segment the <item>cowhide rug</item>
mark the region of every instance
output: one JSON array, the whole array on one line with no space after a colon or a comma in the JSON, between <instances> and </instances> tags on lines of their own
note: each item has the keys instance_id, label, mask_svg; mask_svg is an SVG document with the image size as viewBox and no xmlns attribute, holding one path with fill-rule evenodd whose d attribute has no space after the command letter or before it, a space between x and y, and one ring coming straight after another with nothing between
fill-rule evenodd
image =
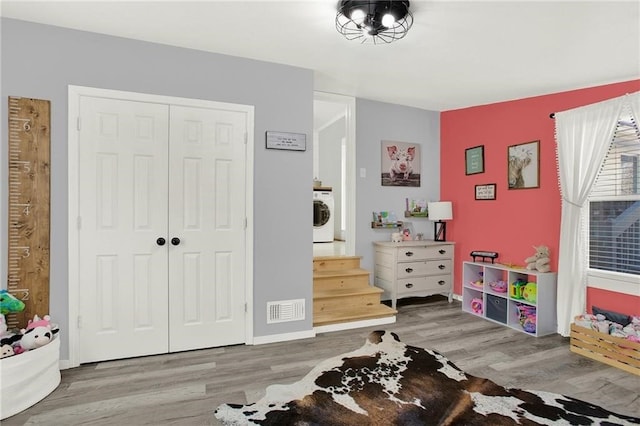
<instances>
[{"instance_id":1,"label":"cowhide rug","mask_svg":"<svg viewBox=\"0 0 640 426\"><path fill-rule=\"evenodd\" d=\"M403 344L394 333L377 331L370 334L364 346L355 351L326 360L315 368L304 379L290 385L272 385L267 388L265 397L255 403L246 405L224 404L216 409L215 416L225 425L358 425L527 425L627 425L640 424L640 419L613 413L601 407L555 393L509 389L487 380L466 374L437 352Z\"/></svg>"}]
</instances>

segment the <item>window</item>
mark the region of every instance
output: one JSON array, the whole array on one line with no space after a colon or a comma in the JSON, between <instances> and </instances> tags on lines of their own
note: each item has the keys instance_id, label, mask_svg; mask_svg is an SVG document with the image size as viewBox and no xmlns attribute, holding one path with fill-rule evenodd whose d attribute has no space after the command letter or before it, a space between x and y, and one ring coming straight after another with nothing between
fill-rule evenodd
<instances>
[{"instance_id":1,"label":"window","mask_svg":"<svg viewBox=\"0 0 640 426\"><path fill-rule=\"evenodd\" d=\"M612 145L598 177L593 190L589 197L589 266L590 270L608 271L626 274L640 275L640 173L639 169L640 147L640 132L635 121L628 119L619 121Z\"/></svg>"}]
</instances>

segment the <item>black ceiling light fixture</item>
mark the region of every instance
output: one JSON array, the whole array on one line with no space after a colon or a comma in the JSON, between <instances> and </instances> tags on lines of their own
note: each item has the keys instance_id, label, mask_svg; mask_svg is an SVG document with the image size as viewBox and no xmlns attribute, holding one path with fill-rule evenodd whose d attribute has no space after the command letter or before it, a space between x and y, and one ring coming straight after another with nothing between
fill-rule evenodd
<instances>
[{"instance_id":1,"label":"black ceiling light fixture","mask_svg":"<svg viewBox=\"0 0 640 426\"><path fill-rule=\"evenodd\" d=\"M383 0L343 0L338 2L338 11L335 22L337 30L349 40L359 40L363 43L371 41L375 44L384 42L389 43L403 38L411 27L413 22L413 17L409 9L410 2L406 0L399 1Z\"/></svg>"}]
</instances>

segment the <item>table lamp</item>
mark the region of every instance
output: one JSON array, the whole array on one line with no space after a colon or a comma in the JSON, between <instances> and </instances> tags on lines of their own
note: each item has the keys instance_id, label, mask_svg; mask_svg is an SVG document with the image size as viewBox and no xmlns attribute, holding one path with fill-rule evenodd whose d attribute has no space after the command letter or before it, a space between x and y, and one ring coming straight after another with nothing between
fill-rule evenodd
<instances>
[{"instance_id":1,"label":"table lamp","mask_svg":"<svg viewBox=\"0 0 640 426\"><path fill-rule=\"evenodd\" d=\"M452 213L452 203L448 201L440 201L438 202L429 202L427 208L429 220L434 221L434 241L446 241L446 220L450 220L453 218Z\"/></svg>"}]
</instances>

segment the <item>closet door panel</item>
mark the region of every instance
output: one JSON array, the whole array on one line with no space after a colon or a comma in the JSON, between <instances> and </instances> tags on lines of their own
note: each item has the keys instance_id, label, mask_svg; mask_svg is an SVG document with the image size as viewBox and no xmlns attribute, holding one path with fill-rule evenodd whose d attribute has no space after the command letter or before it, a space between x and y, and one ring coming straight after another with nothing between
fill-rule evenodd
<instances>
[{"instance_id":1,"label":"closet door panel","mask_svg":"<svg viewBox=\"0 0 640 426\"><path fill-rule=\"evenodd\" d=\"M161 353L168 351L168 312L167 246L157 246L156 239L167 235L167 199L168 107L164 105L83 96L80 101L79 164L79 235L80 295L80 363Z\"/></svg>"},{"instance_id":2,"label":"closet door panel","mask_svg":"<svg viewBox=\"0 0 640 426\"><path fill-rule=\"evenodd\" d=\"M244 199L246 113L232 111L178 106L171 106L170 110L169 227L170 238L179 238L180 242L170 247L170 343L170 350L175 351L233 344L245 342L245 321L244 244L245 203Z\"/></svg>"}]
</instances>

